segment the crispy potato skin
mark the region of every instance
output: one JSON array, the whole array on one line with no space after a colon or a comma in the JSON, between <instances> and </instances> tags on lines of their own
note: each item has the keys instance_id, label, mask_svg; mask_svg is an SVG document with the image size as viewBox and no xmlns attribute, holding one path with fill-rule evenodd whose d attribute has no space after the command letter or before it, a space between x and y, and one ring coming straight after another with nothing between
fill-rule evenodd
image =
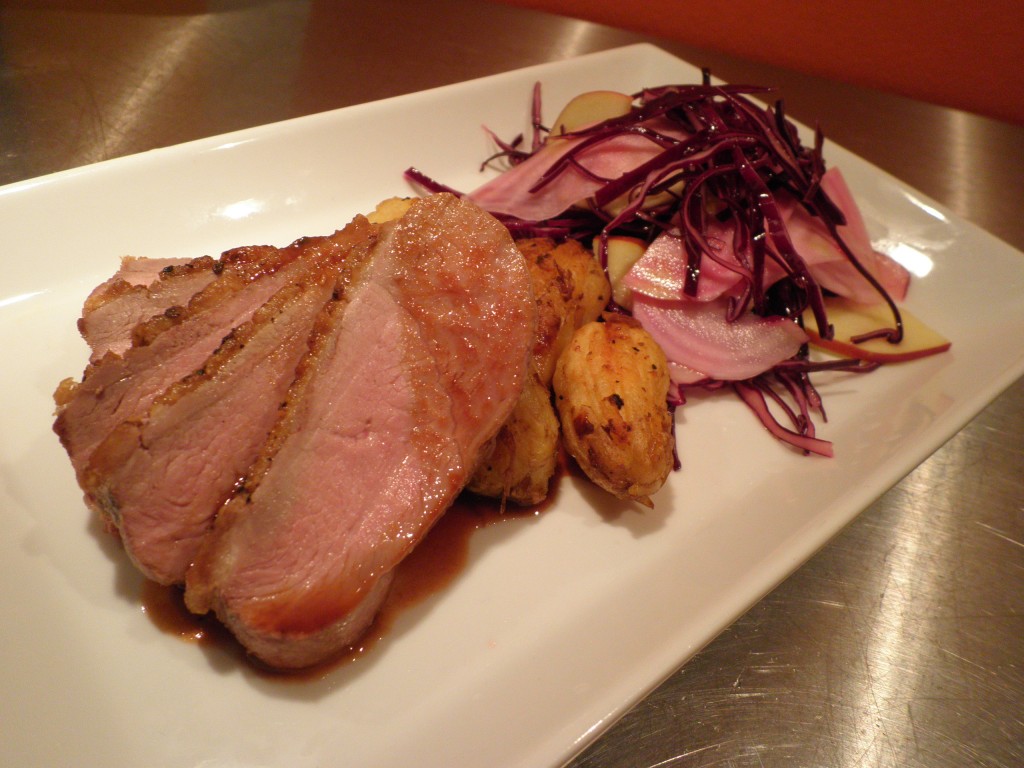
<instances>
[{"instance_id":1,"label":"crispy potato skin","mask_svg":"<svg viewBox=\"0 0 1024 768\"><path fill-rule=\"evenodd\" d=\"M562 271L571 275L572 293L570 302L573 310L573 324L576 329L599 318L607 307L611 296L611 286L605 271L594 255L575 240L566 240L550 250L550 258Z\"/></svg>"},{"instance_id":2,"label":"crispy potato skin","mask_svg":"<svg viewBox=\"0 0 1024 768\"><path fill-rule=\"evenodd\" d=\"M673 466L672 417L666 405L669 382L666 360L661 348L638 323L627 316L606 313L601 321L591 322L577 330L557 364L553 380L556 407L560 418L563 444L587 476L596 484L621 499L633 500L650 507L650 496L662 486Z\"/></svg>"},{"instance_id":3,"label":"crispy potato skin","mask_svg":"<svg viewBox=\"0 0 1024 768\"><path fill-rule=\"evenodd\" d=\"M528 378L525 388L511 416L494 441L490 451L476 471L467 488L475 493L524 506L537 504L547 498L557 466L559 439L559 422L552 403L549 388L541 382L537 374Z\"/></svg>"},{"instance_id":4,"label":"crispy potato skin","mask_svg":"<svg viewBox=\"0 0 1024 768\"><path fill-rule=\"evenodd\" d=\"M538 312L534 343L529 364L531 375L512 415L496 436L489 453L474 473L467 487L471 492L524 506L538 504L546 498L557 467L559 443L559 424L551 399L550 387L557 358L568 343L574 330L572 298L574 289L571 274L558 266L550 255L557 245L548 238L523 239L516 243L530 270Z\"/></svg>"},{"instance_id":5,"label":"crispy potato skin","mask_svg":"<svg viewBox=\"0 0 1024 768\"><path fill-rule=\"evenodd\" d=\"M534 279L534 287L537 298L539 317L534 356L542 381L549 385L558 358L567 345L574 331L582 325L596 319L607 306L611 293L611 287L603 269L593 255L573 239L558 243L548 237L518 240L517 244L527 261Z\"/></svg>"},{"instance_id":6,"label":"crispy potato skin","mask_svg":"<svg viewBox=\"0 0 1024 768\"><path fill-rule=\"evenodd\" d=\"M517 244L525 258L532 276L538 311L536 335L532 356L532 363L544 385L549 387L558 357L569 341L574 330L572 319L573 312L572 299L574 288L571 274L560 268L550 255L555 246L554 241L544 238L520 240Z\"/></svg>"},{"instance_id":7,"label":"crispy potato skin","mask_svg":"<svg viewBox=\"0 0 1024 768\"><path fill-rule=\"evenodd\" d=\"M593 482L618 497L651 505L649 495L662 486L673 465L671 417L666 405L668 386L667 366L661 349L634 320L618 314L603 315L611 296L611 287L603 268L591 252L572 239L559 243L547 238L531 238L516 243L531 269L538 308L538 325L530 364L533 374L513 414L493 442L492 447L468 485L469 491L527 507L545 500L558 465L560 441Z\"/></svg>"}]
</instances>

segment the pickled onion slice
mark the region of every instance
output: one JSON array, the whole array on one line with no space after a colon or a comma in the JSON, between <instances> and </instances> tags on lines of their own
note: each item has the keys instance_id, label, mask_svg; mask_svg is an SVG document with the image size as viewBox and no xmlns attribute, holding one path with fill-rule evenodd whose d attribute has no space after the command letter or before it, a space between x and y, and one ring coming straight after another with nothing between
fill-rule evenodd
<instances>
[{"instance_id":1,"label":"pickled onion slice","mask_svg":"<svg viewBox=\"0 0 1024 768\"><path fill-rule=\"evenodd\" d=\"M727 300L721 299L702 303L684 299L670 302L652 299L639 294L634 296L633 315L661 346L669 360L715 380L734 381L752 378L793 357L808 339L806 333L794 322L778 317L767 318L747 313L732 321L727 320Z\"/></svg>"}]
</instances>

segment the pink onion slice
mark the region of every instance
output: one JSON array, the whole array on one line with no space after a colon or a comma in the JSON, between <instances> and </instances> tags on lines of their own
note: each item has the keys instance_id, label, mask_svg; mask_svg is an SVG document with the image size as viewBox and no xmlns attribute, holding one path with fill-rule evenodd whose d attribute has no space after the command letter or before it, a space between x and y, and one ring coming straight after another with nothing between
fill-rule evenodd
<instances>
[{"instance_id":1,"label":"pink onion slice","mask_svg":"<svg viewBox=\"0 0 1024 768\"><path fill-rule=\"evenodd\" d=\"M684 296L687 259L682 239L672 232L664 232L655 239L625 277L623 284L635 293L658 299L674 300ZM709 301L737 293L742 281L750 276L750 271L737 257L734 247L734 228L718 222L711 222L707 227L705 235L711 248L715 250L715 256L702 255L696 300ZM771 262L765 265L765 284L769 285L783 276L781 268ZM750 263L749 255L744 261Z\"/></svg>"},{"instance_id":2,"label":"pink onion slice","mask_svg":"<svg viewBox=\"0 0 1024 768\"><path fill-rule=\"evenodd\" d=\"M661 346L669 360L715 380L732 381L754 378L777 364L794 356L808 339L804 331L792 321L778 317L765 318L748 313L730 322L726 317L728 307L725 299L703 302L683 299L671 302L656 300L639 294L634 296L633 315Z\"/></svg>"},{"instance_id":3,"label":"pink onion slice","mask_svg":"<svg viewBox=\"0 0 1024 768\"><path fill-rule=\"evenodd\" d=\"M606 184L660 154L664 149L663 145L642 133L626 132L596 142L592 138L571 135L549 137L540 149L522 162L512 167L467 195L468 199L493 214L502 214L532 221L542 221L553 218L575 205L583 203ZM574 149L587 141L595 142L575 153L572 162L547 183L539 185L545 174ZM661 120L650 123L665 136L681 136L679 129L664 124Z\"/></svg>"},{"instance_id":4,"label":"pink onion slice","mask_svg":"<svg viewBox=\"0 0 1024 768\"><path fill-rule=\"evenodd\" d=\"M787 200L780 208L795 249L808 265L811 274L822 287L856 302L874 304L882 302L884 298L860 273L838 246L821 219L810 215L798 204ZM834 167L823 173L821 187L844 215L847 224L837 227L838 233L860 263L881 285L894 300L901 301L906 297L910 277L908 272L891 258L874 250L861 213L839 169Z\"/></svg>"},{"instance_id":5,"label":"pink onion slice","mask_svg":"<svg viewBox=\"0 0 1024 768\"><path fill-rule=\"evenodd\" d=\"M488 211L530 220L542 220L553 218L577 203L583 202L606 183L600 179L615 178L658 153L659 149L646 138L630 134L626 134L612 138L593 148L580 153L579 159L586 171L574 165L570 166L552 182L532 191L545 172L583 140L576 138L552 138L536 153L523 162L514 166L469 194L468 199Z\"/></svg>"},{"instance_id":6,"label":"pink onion slice","mask_svg":"<svg viewBox=\"0 0 1024 768\"><path fill-rule=\"evenodd\" d=\"M794 247L815 279L826 289L860 303L879 303L884 299L856 269L836 243L821 219L811 215L790 196L779 194L778 204ZM861 214L839 170L833 167L822 176L822 186L846 217L848 224L837 229L854 255L896 300L904 299L909 282L909 273L892 259L874 250ZM624 280L624 284L634 292L658 299L672 300L683 296L687 259L682 240L675 232L664 232L655 239ZM703 233L715 256L702 255L696 300L708 301L736 293L741 282L750 272L743 264L750 264L750 254L743 254L742 262L734 248L734 225L711 220ZM765 265L764 285L769 286L783 276L783 270L770 259Z\"/></svg>"}]
</instances>

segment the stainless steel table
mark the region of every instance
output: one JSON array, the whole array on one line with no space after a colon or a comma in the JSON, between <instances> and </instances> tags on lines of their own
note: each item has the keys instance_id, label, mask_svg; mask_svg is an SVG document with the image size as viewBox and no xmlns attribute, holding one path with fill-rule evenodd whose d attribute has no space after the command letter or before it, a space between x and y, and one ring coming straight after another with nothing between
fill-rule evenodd
<instances>
[{"instance_id":1,"label":"stainless steel table","mask_svg":"<svg viewBox=\"0 0 1024 768\"><path fill-rule=\"evenodd\" d=\"M67 0L0 3L0 184L121 155L648 39L727 80L778 84L793 118L822 122L827 136L1024 250L1024 128L587 23L470 0L323 2ZM1024 383L1019 380L955 437L869 508L845 531L683 667L577 759L574 766L1016 766L1024 762Z\"/></svg>"}]
</instances>

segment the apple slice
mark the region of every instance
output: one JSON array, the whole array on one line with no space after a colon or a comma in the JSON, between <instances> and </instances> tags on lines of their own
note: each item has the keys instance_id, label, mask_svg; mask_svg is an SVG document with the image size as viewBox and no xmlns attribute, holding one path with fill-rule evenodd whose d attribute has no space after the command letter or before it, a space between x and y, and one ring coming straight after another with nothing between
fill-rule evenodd
<instances>
[{"instance_id":1,"label":"apple slice","mask_svg":"<svg viewBox=\"0 0 1024 768\"><path fill-rule=\"evenodd\" d=\"M573 98L565 105L553 124L550 135L555 136L606 120L628 114L632 107L632 97L615 91L599 90L581 93Z\"/></svg>"},{"instance_id":2,"label":"apple slice","mask_svg":"<svg viewBox=\"0 0 1024 768\"><path fill-rule=\"evenodd\" d=\"M897 344L890 343L884 337L872 339L859 343L853 343L852 338L894 325L890 309L885 303L868 305L855 303L845 299L830 297L825 303L828 318L834 328L834 338L826 341L820 337L810 309L806 310L803 317L805 329L812 345L838 355L882 363L900 362L913 360L943 352L950 348L951 342L901 306L900 313L903 324L903 340Z\"/></svg>"},{"instance_id":3,"label":"apple slice","mask_svg":"<svg viewBox=\"0 0 1024 768\"><path fill-rule=\"evenodd\" d=\"M627 309L632 307L632 291L624 285L623 279L639 258L644 254L646 247L642 240L635 238L623 236L609 236L607 243L607 257L606 270L612 290L612 298L619 305ZM600 240L595 238L594 243L595 251L600 248Z\"/></svg>"}]
</instances>

